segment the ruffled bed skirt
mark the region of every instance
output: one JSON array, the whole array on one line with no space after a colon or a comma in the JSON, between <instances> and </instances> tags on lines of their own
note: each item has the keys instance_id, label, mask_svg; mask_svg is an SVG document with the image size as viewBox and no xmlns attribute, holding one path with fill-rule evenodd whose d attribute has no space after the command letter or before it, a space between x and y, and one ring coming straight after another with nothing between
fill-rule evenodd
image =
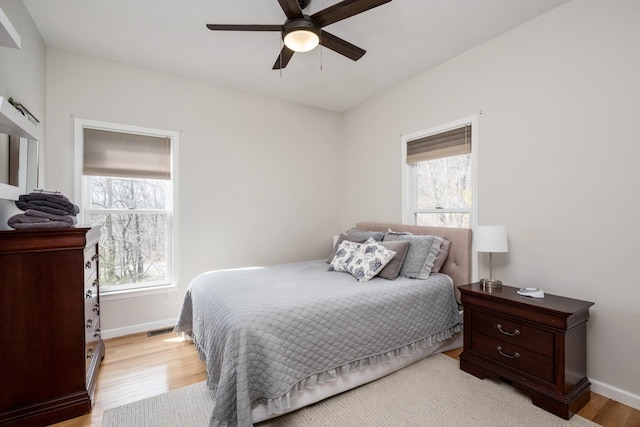
<instances>
[{"instance_id":1,"label":"ruffled bed skirt","mask_svg":"<svg viewBox=\"0 0 640 427\"><path fill-rule=\"evenodd\" d=\"M428 347L436 343L450 338L456 333L462 331L462 325L459 324L449 329L394 350L355 361L349 363L339 367L315 374L305 378L297 383L286 393L282 396L275 398L261 398L261 403L266 403L268 413L279 414L291 407L290 400L292 394L313 388L318 384L336 380L340 377L347 376L353 371L365 368L387 363L402 356L406 356L414 353L420 349Z\"/></svg>"},{"instance_id":2,"label":"ruffled bed skirt","mask_svg":"<svg viewBox=\"0 0 640 427\"><path fill-rule=\"evenodd\" d=\"M274 398L261 398L256 402L266 405L267 414L281 414L287 411L291 406L290 400L293 395L315 387L319 384L336 380L340 377L348 376L351 372L365 368L372 367L390 362L400 357L410 355L421 349L429 347L439 342L449 339L462 330L462 322L450 328L397 349L348 363L339 367L308 376L297 383L282 396ZM209 427L235 427L237 423L218 420L212 417ZM206 356L195 341L194 343L199 353L200 360L206 361ZM216 384L207 381L209 388L215 392ZM192 339L187 332L186 337Z\"/></svg>"}]
</instances>

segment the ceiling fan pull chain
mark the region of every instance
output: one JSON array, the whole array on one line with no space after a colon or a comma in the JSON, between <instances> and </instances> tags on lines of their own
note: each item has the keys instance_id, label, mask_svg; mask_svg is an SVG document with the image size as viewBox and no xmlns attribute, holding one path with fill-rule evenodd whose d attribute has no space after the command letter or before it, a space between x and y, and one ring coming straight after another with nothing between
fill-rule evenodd
<instances>
[{"instance_id":1,"label":"ceiling fan pull chain","mask_svg":"<svg viewBox=\"0 0 640 427\"><path fill-rule=\"evenodd\" d=\"M320 69L322 72L323 68L323 52L322 45L320 45Z\"/></svg>"}]
</instances>

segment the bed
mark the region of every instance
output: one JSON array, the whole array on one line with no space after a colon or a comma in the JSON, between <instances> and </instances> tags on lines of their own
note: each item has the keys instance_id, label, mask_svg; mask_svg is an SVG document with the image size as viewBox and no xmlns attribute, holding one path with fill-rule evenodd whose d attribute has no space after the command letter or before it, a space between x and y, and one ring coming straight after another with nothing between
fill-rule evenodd
<instances>
[{"instance_id":1,"label":"bed","mask_svg":"<svg viewBox=\"0 0 640 427\"><path fill-rule=\"evenodd\" d=\"M343 235L329 259L302 262L264 267L206 272L193 279L185 296L175 330L192 338L207 370L207 384L216 396L210 426L243 427L278 416L379 378L435 353L462 346L462 325L455 285L471 282L471 231L467 229L425 227L383 223L358 223L350 236L377 236L360 244L389 248L407 247L406 263L396 264L394 268L409 268L415 254L411 248L418 248L428 236L435 236L429 249L432 262L447 245L446 257L438 272L421 272L420 277L410 278L399 276L393 280L383 278L383 273L365 281L352 272L331 271L338 257L353 239ZM407 245L388 242L411 240Z\"/></svg>"}]
</instances>

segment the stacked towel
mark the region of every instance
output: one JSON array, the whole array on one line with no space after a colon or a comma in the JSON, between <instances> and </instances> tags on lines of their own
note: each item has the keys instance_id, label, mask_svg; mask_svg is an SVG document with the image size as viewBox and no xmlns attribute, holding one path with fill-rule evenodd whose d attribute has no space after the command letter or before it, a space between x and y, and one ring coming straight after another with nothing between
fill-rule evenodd
<instances>
[{"instance_id":1,"label":"stacked towel","mask_svg":"<svg viewBox=\"0 0 640 427\"><path fill-rule=\"evenodd\" d=\"M8 221L9 226L16 229L43 228L51 228L72 227L77 223L76 216L79 212L79 207L71 202L67 197L58 192L33 192L26 195L21 195L15 203L18 208L24 211L24 213L12 216Z\"/></svg>"}]
</instances>

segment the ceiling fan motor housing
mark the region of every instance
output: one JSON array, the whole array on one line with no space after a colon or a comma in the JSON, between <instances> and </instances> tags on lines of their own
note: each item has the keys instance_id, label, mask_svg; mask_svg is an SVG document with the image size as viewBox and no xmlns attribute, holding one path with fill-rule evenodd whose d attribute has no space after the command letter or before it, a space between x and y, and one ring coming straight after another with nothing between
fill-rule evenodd
<instances>
[{"instance_id":1,"label":"ceiling fan motor housing","mask_svg":"<svg viewBox=\"0 0 640 427\"><path fill-rule=\"evenodd\" d=\"M312 19L308 16L304 15L300 18L297 17L288 19L282 27L282 37L286 48L293 52L307 52L315 48L320 42L321 30L319 25Z\"/></svg>"},{"instance_id":2,"label":"ceiling fan motor housing","mask_svg":"<svg viewBox=\"0 0 640 427\"><path fill-rule=\"evenodd\" d=\"M320 38L321 32L320 28L308 15L304 15L304 17L302 18L287 19L287 20L283 26L282 36L283 40L286 36L286 35L294 31L298 31L302 30L311 32L315 34Z\"/></svg>"}]
</instances>

